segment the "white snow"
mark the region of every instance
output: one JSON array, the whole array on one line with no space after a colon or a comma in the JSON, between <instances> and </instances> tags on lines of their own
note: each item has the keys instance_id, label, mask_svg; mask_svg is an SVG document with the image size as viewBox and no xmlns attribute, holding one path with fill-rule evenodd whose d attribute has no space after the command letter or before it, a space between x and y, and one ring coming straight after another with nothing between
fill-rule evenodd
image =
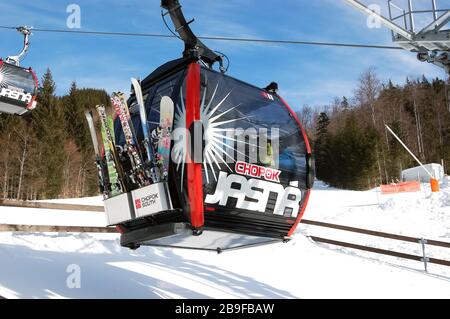
<instances>
[{"instance_id":1,"label":"white snow","mask_svg":"<svg viewBox=\"0 0 450 319\"><path fill-rule=\"evenodd\" d=\"M431 239L450 243L450 184L448 178L441 182L441 191L437 193L431 193L429 184L422 184L422 192L387 195L381 195L378 189L362 192L338 190L328 187L321 182L317 182L311 196L310 202L304 218L314 220L408 236L418 238ZM305 235L313 235L332 239L405 253L422 256L422 248L420 244L399 241L326 228L310 226L301 223L299 231ZM421 262L407 260L328 245L321 245L349 254L362 256L400 265L417 270L423 270L424 266ZM450 249L426 245L426 256L450 261ZM450 278L450 267L428 264L428 272Z\"/></svg>"},{"instance_id":2,"label":"white snow","mask_svg":"<svg viewBox=\"0 0 450 319\"><path fill-rule=\"evenodd\" d=\"M308 207L303 218L334 223L343 223L349 226L360 227L416 237L422 237L439 240L449 240L450 234L450 186L447 179L441 183L441 192L432 194L428 184L422 184L422 192L382 195L378 188L363 192L339 190L328 187L321 182L316 182L315 187L312 192Z\"/></svg>"},{"instance_id":3,"label":"white snow","mask_svg":"<svg viewBox=\"0 0 450 319\"><path fill-rule=\"evenodd\" d=\"M450 298L450 274L440 266L430 269L430 274L424 273L422 264L374 254L366 254L332 246L315 244L303 235L308 234L401 251L409 248L411 253L421 254L419 244L410 244L301 224L292 242L217 254L209 252L144 247L136 251L121 248L117 234L11 233L0 233L0 296L7 298ZM450 241L450 187L447 181L442 184L442 193L431 195L426 185L421 193L384 196L377 194L375 190L364 192L353 192L333 189L317 182L304 218L418 237ZM10 208L0 207L0 223L104 226L106 222L103 213ZM81 271L81 288L68 289L67 281L70 275L67 270L70 265L78 265ZM437 248L428 252L449 261L447 249ZM98 205L102 198L92 198L87 200L74 200L69 203Z\"/></svg>"},{"instance_id":4,"label":"white snow","mask_svg":"<svg viewBox=\"0 0 450 319\"><path fill-rule=\"evenodd\" d=\"M0 294L6 298L53 298L58 296L68 298L389 298L393 297L414 298L450 298L450 285L448 281L420 273L332 251L318 247L303 236L297 236L294 242L220 254L194 251L184 251L165 249L145 248L132 252L119 247L116 235L60 234L2 234L0 250ZM81 289L69 289L66 284L69 274L65 271L70 264L77 264L81 270Z\"/></svg>"},{"instance_id":5,"label":"white snow","mask_svg":"<svg viewBox=\"0 0 450 319\"><path fill-rule=\"evenodd\" d=\"M102 227L106 226L106 222L104 213L94 212L70 211L47 209L24 208L6 207L0 207L0 224L11 224L34 225L72 226L95 226Z\"/></svg>"}]
</instances>

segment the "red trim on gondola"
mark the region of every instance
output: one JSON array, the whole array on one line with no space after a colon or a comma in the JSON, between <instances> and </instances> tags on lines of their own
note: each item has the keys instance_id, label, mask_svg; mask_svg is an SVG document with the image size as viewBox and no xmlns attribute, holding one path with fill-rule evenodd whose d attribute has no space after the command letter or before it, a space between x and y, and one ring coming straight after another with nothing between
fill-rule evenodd
<instances>
[{"instance_id":1,"label":"red trim on gondola","mask_svg":"<svg viewBox=\"0 0 450 319\"><path fill-rule=\"evenodd\" d=\"M289 111L297 123L302 132L303 137L305 142L306 148L308 154L311 154L311 149L309 141L306 132L296 114L288 104L279 95L278 97L283 103ZM297 217L296 221L288 233L288 237L292 236L292 235L296 229L302 218L308 203L309 197L312 189L308 189L301 209L298 216Z\"/></svg>"},{"instance_id":2,"label":"red trim on gondola","mask_svg":"<svg viewBox=\"0 0 450 319\"><path fill-rule=\"evenodd\" d=\"M33 71L31 67L28 70L32 75L35 82L35 91L33 95L33 97L29 104L28 104L26 108L29 110L32 110L32 106L33 104L36 100L37 96L37 92L39 84L38 79L35 72Z\"/></svg>"},{"instance_id":3,"label":"red trim on gondola","mask_svg":"<svg viewBox=\"0 0 450 319\"><path fill-rule=\"evenodd\" d=\"M194 163L190 154L192 147L191 149L190 141L187 141L187 187L190 212L191 225L196 228L201 228L204 224L203 186L202 179L202 163ZM196 63L190 63L187 76L186 93L186 129L190 129L194 124L195 121L201 120L200 115L200 65ZM191 139L192 143L198 142L192 140L195 137L191 136Z\"/></svg>"},{"instance_id":4,"label":"red trim on gondola","mask_svg":"<svg viewBox=\"0 0 450 319\"><path fill-rule=\"evenodd\" d=\"M306 132L301 124L301 123L296 114L283 98L282 99L279 95L278 97L283 103L289 111L297 123L302 132L305 141L306 149L308 154L311 154L311 149L310 145Z\"/></svg>"},{"instance_id":5,"label":"red trim on gondola","mask_svg":"<svg viewBox=\"0 0 450 319\"><path fill-rule=\"evenodd\" d=\"M311 189L308 189L300 212L294 224L288 233L288 237L291 237L295 231L303 216L308 203L311 191Z\"/></svg>"}]
</instances>

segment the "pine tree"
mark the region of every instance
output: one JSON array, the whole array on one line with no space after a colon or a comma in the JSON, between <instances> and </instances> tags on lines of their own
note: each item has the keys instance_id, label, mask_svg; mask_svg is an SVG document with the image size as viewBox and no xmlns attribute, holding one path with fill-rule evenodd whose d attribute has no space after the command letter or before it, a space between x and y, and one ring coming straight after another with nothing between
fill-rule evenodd
<instances>
[{"instance_id":1,"label":"pine tree","mask_svg":"<svg viewBox=\"0 0 450 319\"><path fill-rule=\"evenodd\" d=\"M49 68L42 79L38 95L38 107L32 112L33 122L40 145L38 162L39 172L44 180L40 192L44 198L56 198L60 196L63 184L63 170L65 159L64 145L66 137L66 130L63 111L59 100L55 95L56 86Z\"/></svg>"},{"instance_id":2,"label":"pine tree","mask_svg":"<svg viewBox=\"0 0 450 319\"><path fill-rule=\"evenodd\" d=\"M109 96L104 90L86 89L78 89L76 83L73 81L68 95L62 98L62 102L64 106L64 115L66 122L67 130L69 134L65 147L66 152L69 157L66 162L64 170L67 181L64 186L65 194L71 193L74 196L92 196L98 194L98 179L95 165L93 165L94 161L94 152L88 127L84 114L87 109L93 110L95 106L101 104L108 105L109 101Z\"/></svg>"},{"instance_id":3,"label":"pine tree","mask_svg":"<svg viewBox=\"0 0 450 319\"><path fill-rule=\"evenodd\" d=\"M78 93L76 82L72 82L69 93L69 95L63 98L63 104L64 116L68 130L69 138L74 140L77 147L80 151L83 147L83 143L82 132L84 128L83 122L79 120L79 113L82 113L82 111L79 104ZM81 125L82 129L79 129Z\"/></svg>"},{"instance_id":4,"label":"pine tree","mask_svg":"<svg viewBox=\"0 0 450 319\"><path fill-rule=\"evenodd\" d=\"M341 104L341 108L345 111L349 110L350 109L350 105L348 101L347 97L343 96Z\"/></svg>"},{"instance_id":5,"label":"pine tree","mask_svg":"<svg viewBox=\"0 0 450 319\"><path fill-rule=\"evenodd\" d=\"M370 126L363 128L358 125L355 115L353 114L346 118L344 126L339 130L332 140L332 144L331 149L333 153L333 174L332 185L346 189L367 189L370 185L369 181L377 177L377 168L376 161L377 159L375 146L379 138L375 129Z\"/></svg>"},{"instance_id":6,"label":"pine tree","mask_svg":"<svg viewBox=\"0 0 450 319\"><path fill-rule=\"evenodd\" d=\"M316 174L317 178L324 181L329 181L331 173L329 163L330 163L329 152L329 137L328 127L330 123L330 119L325 112L319 113L316 123L316 139L314 145L314 152L316 163Z\"/></svg>"}]
</instances>

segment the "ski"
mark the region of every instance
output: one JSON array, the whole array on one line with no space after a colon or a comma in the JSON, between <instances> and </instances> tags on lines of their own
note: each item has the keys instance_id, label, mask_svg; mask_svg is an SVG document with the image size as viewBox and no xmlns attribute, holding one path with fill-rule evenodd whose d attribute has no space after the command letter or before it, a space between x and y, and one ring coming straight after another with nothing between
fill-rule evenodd
<instances>
[{"instance_id":1,"label":"ski","mask_svg":"<svg viewBox=\"0 0 450 319\"><path fill-rule=\"evenodd\" d=\"M161 174L161 181L167 181L170 161L170 150L171 144L173 123L174 113L174 103L170 97L165 96L161 98L160 107L160 125L159 129L157 157L157 162L160 168Z\"/></svg>"},{"instance_id":2,"label":"ski","mask_svg":"<svg viewBox=\"0 0 450 319\"><path fill-rule=\"evenodd\" d=\"M121 169L116 151L114 139L114 134L112 128L113 124L112 119L107 117L105 106L103 105L97 105L96 108L101 120L102 126L101 130L103 141L108 171L109 179L111 187L110 193L110 197L117 196L125 191L123 180L123 174L120 174Z\"/></svg>"},{"instance_id":3,"label":"ski","mask_svg":"<svg viewBox=\"0 0 450 319\"><path fill-rule=\"evenodd\" d=\"M135 142L135 134L128 107L126 99L124 94L119 92L120 93L113 93L111 100L113 106L118 116L121 123L122 129L124 133L126 146L126 151L129 157L133 169L132 172L132 179L137 183L139 187L143 187L149 184L146 179L146 175L141 154L140 154L138 146Z\"/></svg>"},{"instance_id":4,"label":"ski","mask_svg":"<svg viewBox=\"0 0 450 319\"><path fill-rule=\"evenodd\" d=\"M157 182L158 178L156 175L154 167L155 161L155 152L153 146L151 142L151 138L148 125L147 114L145 107L144 99L141 86L138 80L131 78L132 83L134 90L136 100L139 106L140 114L141 121L144 138L143 144L146 152L147 160L147 166L149 166L150 171L150 175L153 183Z\"/></svg>"},{"instance_id":5,"label":"ski","mask_svg":"<svg viewBox=\"0 0 450 319\"><path fill-rule=\"evenodd\" d=\"M104 198L108 198L110 189L108 176L106 166L100 154L100 151L94 124L93 115L91 111L86 111L85 116L88 123L89 130L93 144L96 160L96 164L98 172L99 186L100 189L103 194Z\"/></svg>"},{"instance_id":6,"label":"ski","mask_svg":"<svg viewBox=\"0 0 450 319\"><path fill-rule=\"evenodd\" d=\"M136 99L137 102L139 106L141 122L142 124L142 128L144 136L144 146L146 150L147 154L147 161L150 162L153 160L153 152L151 148L149 143L150 141L149 129L148 127L147 116L145 108L143 95L142 93L142 89L139 82L134 78L131 79Z\"/></svg>"}]
</instances>

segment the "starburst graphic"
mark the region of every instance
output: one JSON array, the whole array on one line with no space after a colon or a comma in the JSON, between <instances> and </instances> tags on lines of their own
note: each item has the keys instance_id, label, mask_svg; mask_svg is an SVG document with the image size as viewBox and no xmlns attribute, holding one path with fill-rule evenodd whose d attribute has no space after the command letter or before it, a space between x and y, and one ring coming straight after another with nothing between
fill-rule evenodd
<instances>
[{"instance_id":1,"label":"starburst graphic","mask_svg":"<svg viewBox=\"0 0 450 319\"><path fill-rule=\"evenodd\" d=\"M244 156L246 156L228 143L226 141L239 142L234 138L230 136L227 132L234 132L235 128L227 128L230 124L244 119L248 119L251 116L247 116L226 120L222 120L223 116L237 109L241 104L236 105L221 113L218 112L219 108L225 103L232 93L231 91L223 97L220 101L216 102L216 96L219 88L219 84L217 84L211 97L208 103L206 104L207 89L204 90L200 106L201 114L201 120L204 130L204 134L203 138L205 143L203 152L204 158L203 165L207 183L209 183L211 176L217 182L217 177L215 171L215 166L220 170L224 165L230 172L232 170L228 163L233 163L237 161L229 154L232 152L237 152ZM187 151L188 139L193 137L189 137L186 129L186 108L183 95L183 89L180 90L180 102L177 106L177 110L175 116L176 123L175 130L177 132L174 137L175 140L172 152L174 162L177 163L177 171L181 171L181 181L183 181L184 173L184 169L187 159Z\"/></svg>"},{"instance_id":2,"label":"starburst graphic","mask_svg":"<svg viewBox=\"0 0 450 319\"><path fill-rule=\"evenodd\" d=\"M0 88L7 88L12 85L15 84L9 80L12 77L13 73L5 67L3 65L1 66L0 67Z\"/></svg>"}]
</instances>

